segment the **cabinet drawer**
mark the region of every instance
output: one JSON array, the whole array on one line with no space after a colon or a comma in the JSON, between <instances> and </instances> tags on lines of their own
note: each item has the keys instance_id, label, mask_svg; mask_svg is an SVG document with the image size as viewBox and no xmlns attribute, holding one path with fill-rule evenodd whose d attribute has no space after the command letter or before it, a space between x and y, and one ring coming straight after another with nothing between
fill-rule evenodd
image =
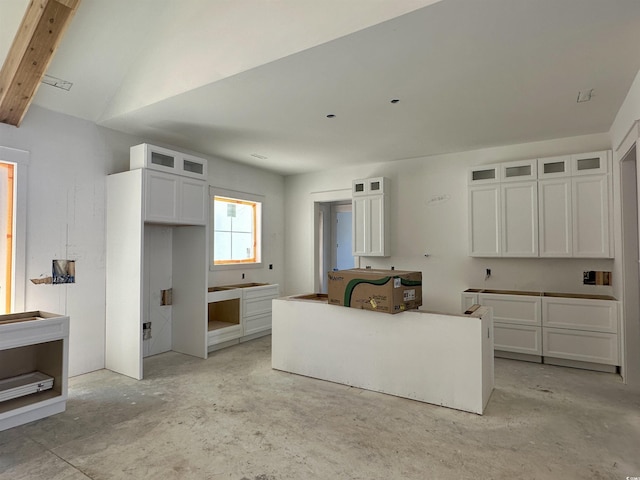
<instances>
[{"instance_id":1,"label":"cabinet drawer","mask_svg":"<svg viewBox=\"0 0 640 480\"><path fill-rule=\"evenodd\" d=\"M617 302L613 301L588 299L557 298L543 297L543 326L550 327L583 330L594 332L613 333L618 333L618 321Z\"/></svg>"},{"instance_id":2,"label":"cabinet drawer","mask_svg":"<svg viewBox=\"0 0 640 480\"><path fill-rule=\"evenodd\" d=\"M246 300L265 297L274 298L278 298L278 285L267 285L263 286L247 288L243 289L243 298Z\"/></svg>"},{"instance_id":3,"label":"cabinet drawer","mask_svg":"<svg viewBox=\"0 0 640 480\"><path fill-rule=\"evenodd\" d=\"M533 327L521 325L494 323L494 350L536 355L542 355L541 331L541 327Z\"/></svg>"},{"instance_id":4,"label":"cabinet drawer","mask_svg":"<svg viewBox=\"0 0 640 480\"><path fill-rule=\"evenodd\" d=\"M272 318L271 313L261 315L253 316L249 318L245 318L244 323L244 334L245 336L271 329L272 325Z\"/></svg>"},{"instance_id":5,"label":"cabinet drawer","mask_svg":"<svg viewBox=\"0 0 640 480\"><path fill-rule=\"evenodd\" d=\"M269 297L264 297L262 298L251 299L243 301L243 317L245 317L267 313L271 313L272 306L272 302L273 298Z\"/></svg>"},{"instance_id":6,"label":"cabinet drawer","mask_svg":"<svg viewBox=\"0 0 640 480\"><path fill-rule=\"evenodd\" d=\"M612 365L619 365L618 338L616 334L580 331L566 329L552 328L544 328L543 335L543 355L546 356L580 361Z\"/></svg>"},{"instance_id":7,"label":"cabinet drawer","mask_svg":"<svg viewBox=\"0 0 640 480\"><path fill-rule=\"evenodd\" d=\"M493 307L493 323L505 323L536 326L541 326L541 297L522 295L479 294L479 303L484 306Z\"/></svg>"}]
</instances>

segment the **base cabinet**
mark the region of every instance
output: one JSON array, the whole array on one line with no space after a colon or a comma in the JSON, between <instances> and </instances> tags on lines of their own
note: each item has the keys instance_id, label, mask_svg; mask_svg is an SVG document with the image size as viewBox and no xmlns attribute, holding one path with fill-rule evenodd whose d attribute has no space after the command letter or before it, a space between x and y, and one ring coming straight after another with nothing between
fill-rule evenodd
<instances>
[{"instance_id":1,"label":"base cabinet","mask_svg":"<svg viewBox=\"0 0 640 480\"><path fill-rule=\"evenodd\" d=\"M620 350L618 302L608 297L593 296L588 299L586 295L552 294L537 292L516 292L476 290L471 289L462 293L461 299L462 311L467 310L473 303L493 308L494 336L494 349L497 356L504 356L501 352L510 358L524 358L553 364L553 358L579 363L565 363L566 365L598 369L600 365L613 366L620 366Z\"/></svg>"},{"instance_id":2,"label":"base cabinet","mask_svg":"<svg viewBox=\"0 0 640 480\"><path fill-rule=\"evenodd\" d=\"M208 295L209 313L208 349L212 350L241 342L258 336L270 334L272 326L272 300L279 297L279 286L276 284L240 285L212 287Z\"/></svg>"},{"instance_id":3,"label":"base cabinet","mask_svg":"<svg viewBox=\"0 0 640 480\"><path fill-rule=\"evenodd\" d=\"M494 350L499 351L510 352L523 354L538 355L542 355L542 331L541 327L504 323L494 323Z\"/></svg>"},{"instance_id":4,"label":"base cabinet","mask_svg":"<svg viewBox=\"0 0 640 480\"><path fill-rule=\"evenodd\" d=\"M37 311L14 314L0 315L0 431L4 430L65 411L67 398L69 317Z\"/></svg>"},{"instance_id":5,"label":"base cabinet","mask_svg":"<svg viewBox=\"0 0 640 480\"><path fill-rule=\"evenodd\" d=\"M597 332L572 330L568 329L550 328L544 328L543 349L543 355L546 356L578 361L610 365L619 365L619 358L618 339L617 335Z\"/></svg>"}]
</instances>

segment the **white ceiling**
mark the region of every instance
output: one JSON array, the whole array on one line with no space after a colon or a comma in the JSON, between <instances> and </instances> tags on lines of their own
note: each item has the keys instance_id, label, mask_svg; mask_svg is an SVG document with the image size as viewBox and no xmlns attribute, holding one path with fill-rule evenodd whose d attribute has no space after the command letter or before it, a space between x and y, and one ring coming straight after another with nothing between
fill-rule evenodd
<instances>
[{"instance_id":1,"label":"white ceiling","mask_svg":"<svg viewBox=\"0 0 640 480\"><path fill-rule=\"evenodd\" d=\"M101 125L163 143L288 174L316 171L339 165L378 162L608 131L640 65L640 0L83 0L47 73L74 83L69 93L43 84L33 103L46 108L91 120ZM29 0L0 0L0 60L4 57ZM576 103L578 91L594 88L594 98L588 103Z\"/></svg>"}]
</instances>

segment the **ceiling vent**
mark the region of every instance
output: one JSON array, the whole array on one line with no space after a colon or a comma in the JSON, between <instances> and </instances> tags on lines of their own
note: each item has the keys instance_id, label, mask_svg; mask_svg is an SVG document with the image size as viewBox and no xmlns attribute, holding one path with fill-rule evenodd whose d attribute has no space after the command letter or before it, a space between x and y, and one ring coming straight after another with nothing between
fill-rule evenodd
<instances>
[{"instance_id":1,"label":"ceiling vent","mask_svg":"<svg viewBox=\"0 0 640 480\"><path fill-rule=\"evenodd\" d=\"M64 80L45 74L42 79L42 83L64 90L69 91L74 83Z\"/></svg>"}]
</instances>

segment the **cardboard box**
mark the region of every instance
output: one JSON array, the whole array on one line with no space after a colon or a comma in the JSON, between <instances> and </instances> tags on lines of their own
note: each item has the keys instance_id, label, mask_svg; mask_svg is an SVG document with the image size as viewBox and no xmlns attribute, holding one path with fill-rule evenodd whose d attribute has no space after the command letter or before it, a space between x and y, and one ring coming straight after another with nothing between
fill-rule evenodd
<instances>
[{"instance_id":1,"label":"cardboard box","mask_svg":"<svg viewBox=\"0 0 640 480\"><path fill-rule=\"evenodd\" d=\"M407 310L418 308L422 303L422 272L391 270L367 269L350 269L328 272L328 303L330 304L377 311L394 314Z\"/></svg>"}]
</instances>

